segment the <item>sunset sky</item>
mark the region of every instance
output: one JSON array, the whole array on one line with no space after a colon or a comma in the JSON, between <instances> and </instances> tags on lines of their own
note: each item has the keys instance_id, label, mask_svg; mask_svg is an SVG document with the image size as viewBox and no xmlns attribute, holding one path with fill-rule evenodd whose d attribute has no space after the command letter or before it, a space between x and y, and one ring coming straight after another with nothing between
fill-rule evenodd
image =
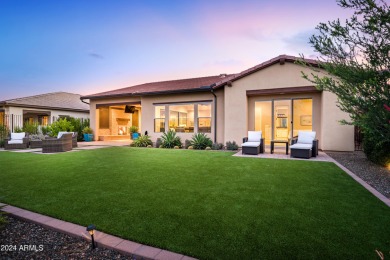
<instances>
[{"instance_id":1,"label":"sunset sky","mask_svg":"<svg viewBox=\"0 0 390 260\"><path fill-rule=\"evenodd\" d=\"M256 65L281 54L285 54L297 56L301 53L308 57L315 55L308 42L309 36L316 32L314 28L319 23L339 18L343 20L351 15L350 11L341 9L334 0L285 0L195 1L184 0L176 1L100 1L96 0L84 1L39 1L0 0L0 100L58 91L63 91L82 94L91 94L148 82L214 75L225 73L236 73Z\"/></svg>"}]
</instances>

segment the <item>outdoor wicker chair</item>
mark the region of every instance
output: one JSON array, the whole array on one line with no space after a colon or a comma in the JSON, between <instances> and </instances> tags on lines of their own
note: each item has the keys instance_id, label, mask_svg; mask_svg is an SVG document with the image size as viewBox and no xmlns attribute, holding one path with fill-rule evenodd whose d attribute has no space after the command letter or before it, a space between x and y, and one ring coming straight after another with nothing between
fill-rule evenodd
<instances>
[{"instance_id":1,"label":"outdoor wicker chair","mask_svg":"<svg viewBox=\"0 0 390 260\"><path fill-rule=\"evenodd\" d=\"M260 131L248 131L248 137L244 137L243 139L242 150L242 154L247 154L256 155L260 153L264 153L264 138L262 138L262 132Z\"/></svg>"},{"instance_id":2,"label":"outdoor wicker chair","mask_svg":"<svg viewBox=\"0 0 390 260\"><path fill-rule=\"evenodd\" d=\"M73 132L72 139L72 148L77 148L78 146L77 142L78 134L77 132Z\"/></svg>"},{"instance_id":3,"label":"outdoor wicker chair","mask_svg":"<svg viewBox=\"0 0 390 260\"><path fill-rule=\"evenodd\" d=\"M59 137L61 138L53 139L46 139L42 141L42 153L53 153L64 152L72 150L72 133L64 133Z\"/></svg>"},{"instance_id":4,"label":"outdoor wicker chair","mask_svg":"<svg viewBox=\"0 0 390 260\"><path fill-rule=\"evenodd\" d=\"M4 139L4 148L5 150L18 149L24 149L28 148L29 140L28 134L27 134L23 132L21 133L11 133L10 138L8 138Z\"/></svg>"},{"instance_id":5,"label":"outdoor wicker chair","mask_svg":"<svg viewBox=\"0 0 390 260\"><path fill-rule=\"evenodd\" d=\"M304 158L308 159L311 157L316 157L318 154L318 140L314 138L316 137L316 132L310 131L299 131L298 134L298 138L294 137L292 140L290 148L291 150L290 156L293 157Z\"/></svg>"}]
</instances>

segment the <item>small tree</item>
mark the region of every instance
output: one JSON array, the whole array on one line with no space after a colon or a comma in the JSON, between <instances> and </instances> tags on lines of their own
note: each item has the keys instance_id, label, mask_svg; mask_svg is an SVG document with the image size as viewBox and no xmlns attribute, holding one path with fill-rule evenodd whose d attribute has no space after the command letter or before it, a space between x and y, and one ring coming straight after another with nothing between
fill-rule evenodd
<instances>
[{"instance_id":1,"label":"small tree","mask_svg":"<svg viewBox=\"0 0 390 260\"><path fill-rule=\"evenodd\" d=\"M310 43L320 55L318 60L320 66L328 73L324 75L318 74L304 75L305 78L316 84L319 89L329 91L337 95L339 108L350 115L350 120L343 120L342 123L359 126L364 134L364 150L369 160L384 165L390 163L390 114L384 109L384 105L389 104L390 94L389 80L390 76L390 13L389 6L382 0L338 0L338 6L347 9L352 9L354 13L351 18L342 23L338 20L326 23L320 23L316 28L319 35L313 35L310 39Z\"/></svg>"}]
</instances>

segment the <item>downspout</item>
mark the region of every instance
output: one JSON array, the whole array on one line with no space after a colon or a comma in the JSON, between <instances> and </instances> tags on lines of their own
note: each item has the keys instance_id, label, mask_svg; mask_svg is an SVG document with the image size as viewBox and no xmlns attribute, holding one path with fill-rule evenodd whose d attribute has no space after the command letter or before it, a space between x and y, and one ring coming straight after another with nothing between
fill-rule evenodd
<instances>
[{"instance_id":1,"label":"downspout","mask_svg":"<svg viewBox=\"0 0 390 260\"><path fill-rule=\"evenodd\" d=\"M213 87L217 85L215 83L211 85L210 86L210 90L212 94L214 97L214 142L217 143L217 137L216 139L217 135L217 96L215 95Z\"/></svg>"}]
</instances>

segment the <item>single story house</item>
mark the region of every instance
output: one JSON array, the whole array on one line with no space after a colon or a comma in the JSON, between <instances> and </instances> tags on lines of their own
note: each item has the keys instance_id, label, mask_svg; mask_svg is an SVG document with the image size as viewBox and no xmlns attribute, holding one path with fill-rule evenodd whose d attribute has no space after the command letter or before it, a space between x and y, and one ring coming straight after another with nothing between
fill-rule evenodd
<instances>
[{"instance_id":1,"label":"single story house","mask_svg":"<svg viewBox=\"0 0 390 260\"><path fill-rule=\"evenodd\" d=\"M141 133L147 132L154 142L165 131L169 129L176 131L183 141L191 138L194 133L206 133L214 142L223 143L230 141L235 141L240 145L248 130L261 130L265 139L266 144L275 139L287 139L297 135L298 130L309 130L316 131L320 149L324 150L347 151L354 151L354 126L340 125L339 120L349 118L348 114L341 111L336 105L337 97L330 92L317 90L313 84L302 78L302 71L310 75L313 71L296 63L300 58L292 56L282 55L236 74L224 74L213 76L148 83L81 97L82 101L89 98L91 126L95 133L95 140L107 140L120 137L128 138L128 131L130 126L138 126ZM318 66L317 61L308 59L305 61L314 66Z\"/></svg>"},{"instance_id":2,"label":"single story house","mask_svg":"<svg viewBox=\"0 0 390 260\"><path fill-rule=\"evenodd\" d=\"M80 100L81 95L72 93L60 92L56 92L50 93L0 101L0 125L6 124L12 131L15 127L22 127L24 122L34 122L45 126L53 122L62 117L72 117L85 119L89 118L89 105L86 103Z\"/></svg>"}]
</instances>

